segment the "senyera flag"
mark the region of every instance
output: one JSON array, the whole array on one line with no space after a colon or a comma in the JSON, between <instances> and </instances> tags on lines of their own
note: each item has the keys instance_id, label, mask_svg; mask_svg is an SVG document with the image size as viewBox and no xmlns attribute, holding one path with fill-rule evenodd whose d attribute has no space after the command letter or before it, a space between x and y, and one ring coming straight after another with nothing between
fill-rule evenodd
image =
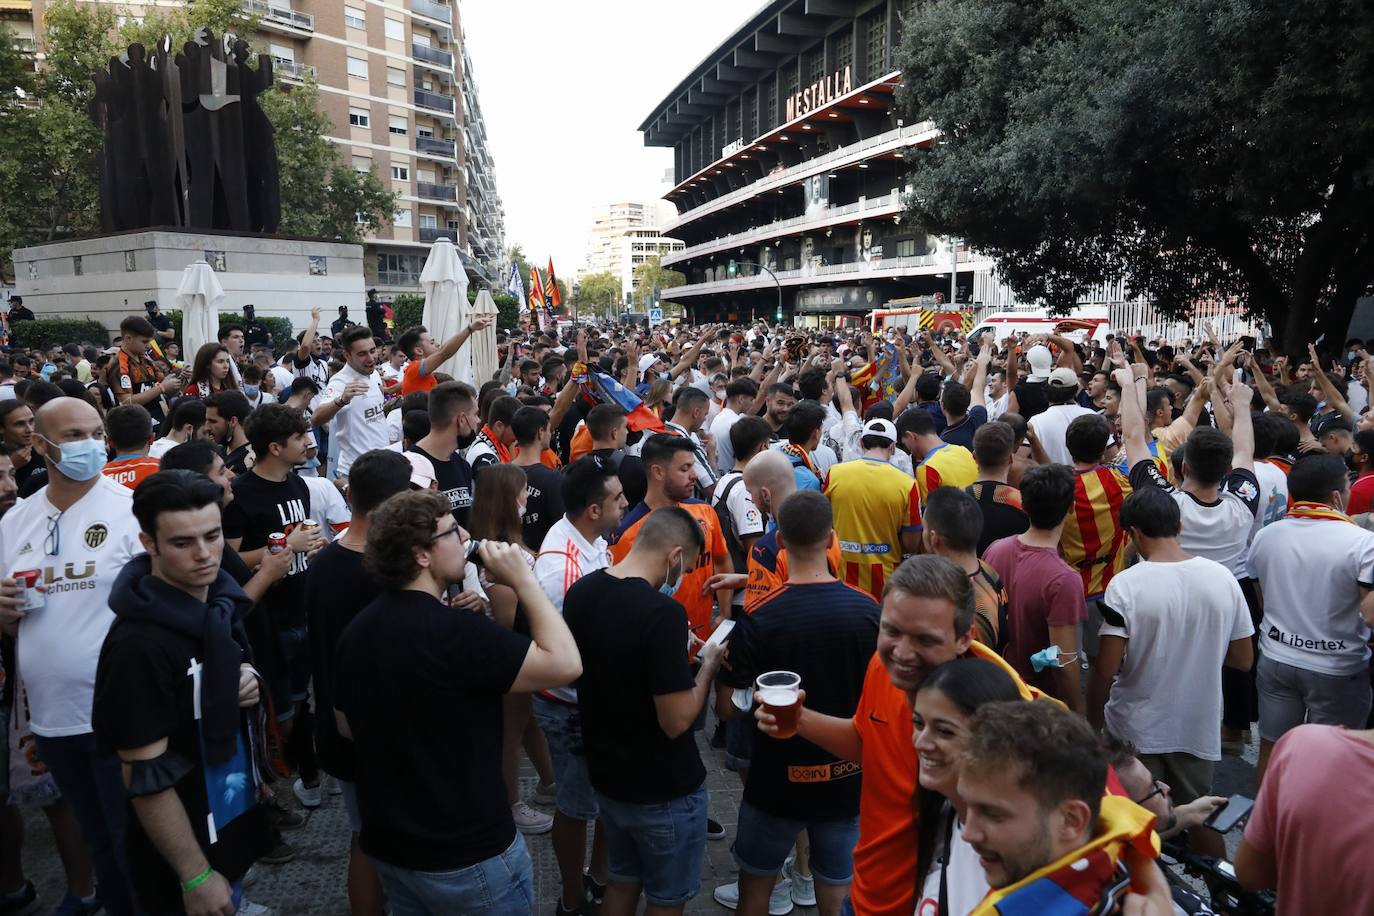
<instances>
[{"instance_id":1,"label":"senyera flag","mask_svg":"<svg viewBox=\"0 0 1374 916\"><path fill-rule=\"evenodd\" d=\"M552 308L557 308L561 307L561 295L558 287L553 264L550 256L544 279L545 288L544 291L547 305Z\"/></svg>"},{"instance_id":2,"label":"senyera flag","mask_svg":"<svg viewBox=\"0 0 1374 916\"><path fill-rule=\"evenodd\" d=\"M628 427L632 431L648 430L658 432L667 430L662 420L644 405L642 400L632 391L626 388L610 376L591 369L586 363L578 362L573 366L573 380L578 384L581 396L593 406L600 404L613 404L626 411Z\"/></svg>"}]
</instances>

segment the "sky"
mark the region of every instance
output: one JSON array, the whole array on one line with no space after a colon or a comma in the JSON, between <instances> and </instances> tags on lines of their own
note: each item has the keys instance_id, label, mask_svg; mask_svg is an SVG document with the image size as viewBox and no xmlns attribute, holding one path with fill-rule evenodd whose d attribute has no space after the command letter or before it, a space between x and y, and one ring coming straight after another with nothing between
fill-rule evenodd
<instances>
[{"instance_id":1,"label":"sky","mask_svg":"<svg viewBox=\"0 0 1374 916\"><path fill-rule=\"evenodd\" d=\"M506 220L507 245L520 244L528 259L542 268L551 254L559 278L570 282L584 261L593 209L617 201L652 201L667 191L663 173L672 167L672 149L645 146L638 128L654 108L697 64L760 7L760 0L507 0L459 0L459 13L473 67Z\"/></svg>"}]
</instances>

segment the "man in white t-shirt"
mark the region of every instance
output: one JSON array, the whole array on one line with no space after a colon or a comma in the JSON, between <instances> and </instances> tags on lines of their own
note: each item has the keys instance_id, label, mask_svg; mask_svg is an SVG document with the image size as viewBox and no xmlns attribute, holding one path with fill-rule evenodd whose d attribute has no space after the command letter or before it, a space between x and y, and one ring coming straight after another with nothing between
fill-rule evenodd
<instances>
[{"instance_id":1,"label":"man in white t-shirt","mask_svg":"<svg viewBox=\"0 0 1374 916\"><path fill-rule=\"evenodd\" d=\"M1103 598L1099 648L1089 700L1089 720L1137 746L1140 758L1156 777L1168 783L1180 805L1211 794L1213 770L1222 753L1218 726L1222 713L1221 666L1248 670L1253 662L1253 626L1241 589L1233 576L1216 562L1187 554L1178 542L1183 520L1177 502L1158 488L1146 487L1129 495L1120 509L1120 525L1128 531L1143 561L1113 577ZM1194 845L1207 854L1222 855L1226 851L1219 834L1215 834Z\"/></svg>"},{"instance_id":2,"label":"man in white t-shirt","mask_svg":"<svg viewBox=\"0 0 1374 916\"><path fill-rule=\"evenodd\" d=\"M334 448L338 455L337 476L346 476L355 458L367 450L387 448L389 437L384 415L384 402L379 377L375 370L375 342L366 326L355 326L344 333L341 343L346 366L331 378L312 417L312 422L317 426L333 421Z\"/></svg>"},{"instance_id":3,"label":"man in white t-shirt","mask_svg":"<svg viewBox=\"0 0 1374 916\"><path fill-rule=\"evenodd\" d=\"M1259 629L1261 652L1258 673L1260 748L1258 776L1262 779L1272 746L1287 731L1304 722L1357 728L1365 725L1371 706L1369 667L1370 621L1374 621L1374 535L1350 522L1343 512L1350 493L1344 462L1334 455L1311 455L1298 460L1287 477L1291 501L1286 517L1262 529L1254 538L1249 557L1249 572L1258 582L1263 615Z\"/></svg>"},{"instance_id":4,"label":"man in white t-shirt","mask_svg":"<svg viewBox=\"0 0 1374 916\"><path fill-rule=\"evenodd\" d=\"M75 815L94 862L102 902L110 913L135 913L123 858L127 797L118 756L98 749L90 723L96 671L101 646L114 618L107 602L113 583L131 557L143 552L131 508L132 492L100 473L106 462L105 430L100 416L90 403L64 396L47 403L37 412L33 448L47 469L48 485L9 511L0 522L0 559L5 564L0 586L0 627L17 638L17 665L27 697L37 749ZM23 611L23 591L12 576L14 571L37 571L43 607Z\"/></svg>"},{"instance_id":5,"label":"man in white t-shirt","mask_svg":"<svg viewBox=\"0 0 1374 916\"><path fill-rule=\"evenodd\" d=\"M736 421L745 414L757 394L758 386L753 380L746 377L733 380L727 384L725 391L726 400L724 405L710 425L710 435L716 446L717 469L723 474L735 467L736 459L729 440L729 431Z\"/></svg>"},{"instance_id":6,"label":"man in white t-shirt","mask_svg":"<svg viewBox=\"0 0 1374 916\"><path fill-rule=\"evenodd\" d=\"M1093 414L1092 410L1080 406L1073 401L1079 390L1079 379L1072 369L1060 367L1048 374L1047 394L1051 406L1028 420L1028 429L1038 441L1051 462L1073 466L1074 462L1067 445L1066 435L1069 424L1078 417Z\"/></svg>"},{"instance_id":7,"label":"man in white t-shirt","mask_svg":"<svg viewBox=\"0 0 1374 916\"><path fill-rule=\"evenodd\" d=\"M726 540L735 569L739 574L747 570L750 552L754 544L766 531L766 521L763 514L756 506L744 481L744 470L753 458L769 449L771 430L766 421L758 417L743 417L731 428L732 449L738 456L734 468L722 476L712 494L711 503L719 516L728 517L732 525ZM738 588L733 592L732 605L736 613L744 611L746 589ZM736 443L741 447L737 450L732 448Z\"/></svg>"},{"instance_id":8,"label":"man in white t-shirt","mask_svg":"<svg viewBox=\"0 0 1374 916\"><path fill-rule=\"evenodd\" d=\"M598 456L584 456L567 467L561 488L566 514L548 530L535 563L534 576L560 614L567 590L584 575L611 565L605 536L619 528L626 508L622 485L611 464ZM539 692L533 699L534 714L548 742L555 769L558 791L551 837L562 884L561 912L582 912L585 899L584 875L587 822L598 819L599 810L583 750L576 688L570 686ZM593 883L603 888L608 880L608 860L601 829L596 830L588 874Z\"/></svg>"}]
</instances>

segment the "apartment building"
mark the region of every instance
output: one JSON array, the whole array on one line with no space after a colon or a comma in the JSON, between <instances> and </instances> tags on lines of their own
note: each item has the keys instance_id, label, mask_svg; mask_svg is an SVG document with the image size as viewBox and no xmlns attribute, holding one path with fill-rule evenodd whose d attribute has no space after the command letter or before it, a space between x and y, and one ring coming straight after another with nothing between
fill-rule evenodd
<instances>
[{"instance_id":1,"label":"apartment building","mask_svg":"<svg viewBox=\"0 0 1374 916\"><path fill-rule=\"evenodd\" d=\"M586 260L578 275L578 280L591 273L610 272L620 280L623 301L627 306L636 299L634 269L654 255L664 257L683 248L683 242L662 235L660 227L675 216L676 209L662 201L649 202L616 202L597 210L593 215Z\"/></svg>"},{"instance_id":2,"label":"apartment building","mask_svg":"<svg viewBox=\"0 0 1374 916\"><path fill-rule=\"evenodd\" d=\"M257 52L272 57L277 79L286 85L314 76L320 87L320 105L334 126L328 139L343 147L343 160L359 171L373 170L401 198L392 224L365 239L366 282L385 298L419 289L419 275L431 244L442 235L455 241L471 278L497 283L505 254L504 217L457 2L424 0L243 0L244 9L259 17L259 29L252 41ZM0 14L17 32L21 41L32 43L46 0L0 0ZM145 5L133 2L109 3L124 15L139 16Z\"/></svg>"}]
</instances>

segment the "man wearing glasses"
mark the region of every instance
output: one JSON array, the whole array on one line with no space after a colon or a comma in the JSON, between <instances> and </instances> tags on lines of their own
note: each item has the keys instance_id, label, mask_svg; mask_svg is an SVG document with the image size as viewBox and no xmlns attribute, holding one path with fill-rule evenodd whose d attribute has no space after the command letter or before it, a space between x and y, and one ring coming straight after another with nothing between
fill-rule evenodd
<instances>
[{"instance_id":1,"label":"man wearing glasses","mask_svg":"<svg viewBox=\"0 0 1374 916\"><path fill-rule=\"evenodd\" d=\"M449 587L463 580L470 542L453 517L449 500L441 493L425 490L393 495L370 513L363 568L386 590L346 626L337 646L334 704L340 735L355 741L356 787L361 824L359 846L376 864L388 900L397 912L523 915L534 910L532 861L510 813L502 770L503 695L512 692L530 693L572 683L581 675L581 660L573 637L515 546L489 540L476 553L491 579L514 590L528 616L531 637L505 629L483 615L448 606L443 599ZM398 729L398 710L406 720L429 727Z\"/></svg>"},{"instance_id":2,"label":"man wearing glasses","mask_svg":"<svg viewBox=\"0 0 1374 916\"><path fill-rule=\"evenodd\" d=\"M112 584L130 558L143 552L131 507L132 491L101 475L107 458L104 426L95 408L82 400L63 396L46 403L37 413L32 447L47 469L48 486L7 513L0 524L0 627L18 638L18 665L27 691L32 727L39 753L75 813L94 860L101 901L110 914L134 913L123 850L127 804L119 760L113 752L98 750L91 723L95 671L102 643L114 619L107 603ZM37 572L38 594L24 589L13 575L22 571ZM31 607L36 596L42 607Z\"/></svg>"}]
</instances>

